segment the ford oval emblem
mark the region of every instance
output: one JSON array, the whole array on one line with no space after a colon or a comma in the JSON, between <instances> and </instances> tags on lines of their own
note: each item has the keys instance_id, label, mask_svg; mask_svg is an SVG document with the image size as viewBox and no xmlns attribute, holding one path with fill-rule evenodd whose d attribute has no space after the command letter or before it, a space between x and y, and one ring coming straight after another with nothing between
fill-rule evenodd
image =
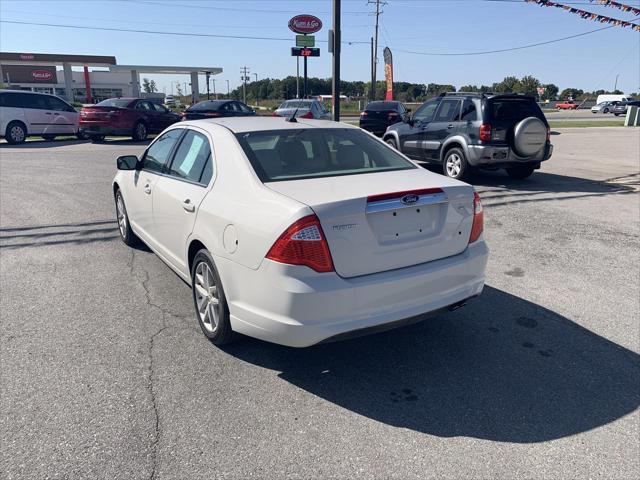
<instances>
[{"instance_id":1,"label":"ford oval emblem","mask_svg":"<svg viewBox=\"0 0 640 480\"><path fill-rule=\"evenodd\" d=\"M406 205L410 205L414 204L418 201L420 197L418 195L414 194L409 194L407 195L406 195L401 198L401 202Z\"/></svg>"}]
</instances>

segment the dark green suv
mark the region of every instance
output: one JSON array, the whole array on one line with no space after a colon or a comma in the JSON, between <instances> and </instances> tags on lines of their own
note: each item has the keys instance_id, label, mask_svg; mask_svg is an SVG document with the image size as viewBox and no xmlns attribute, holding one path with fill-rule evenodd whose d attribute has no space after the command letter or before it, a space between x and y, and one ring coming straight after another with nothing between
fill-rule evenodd
<instances>
[{"instance_id":1,"label":"dark green suv","mask_svg":"<svg viewBox=\"0 0 640 480\"><path fill-rule=\"evenodd\" d=\"M517 94L465 93L460 92L443 94L426 102L403 122L390 126L383 136L383 140L415 161L442 165L444 175L461 180L474 168L494 170L504 168L512 178L528 178L540 164L551 157L553 149L549 139L550 132L547 120L533 97Z\"/></svg>"}]
</instances>

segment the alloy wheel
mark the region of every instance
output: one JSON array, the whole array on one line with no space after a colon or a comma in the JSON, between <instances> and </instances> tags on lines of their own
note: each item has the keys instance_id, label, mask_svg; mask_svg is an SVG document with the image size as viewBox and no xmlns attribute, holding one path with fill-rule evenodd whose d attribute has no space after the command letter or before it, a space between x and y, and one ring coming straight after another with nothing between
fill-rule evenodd
<instances>
[{"instance_id":1,"label":"alloy wheel","mask_svg":"<svg viewBox=\"0 0 640 480\"><path fill-rule=\"evenodd\" d=\"M218 297L218 290L215 284L215 279L210 267L206 262L200 262L196 267L194 279L194 286L198 313L203 326L208 332L212 333L216 331L219 321L219 308L220 301Z\"/></svg>"},{"instance_id":2,"label":"alloy wheel","mask_svg":"<svg viewBox=\"0 0 640 480\"><path fill-rule=\"evenodd\" d=\"M447 157L446 164L446 168L448 176L456 178L459 175L462 168L462 159L458 154L454 153Z\"/></svg>"},{"instance_id":3,"label":"alloy wheel","mask_svg":"<svg viewBox=\"0 0 640 480\"><path fill-rule=\"evenodd\" d=\"M17 125L14 125L10 130L10 134L13 141L17 143L20 143L24 141L25 135L24 129Z\"/></svg>"},{"instance_id":4,"label":"alloy wheel","mask_svg":"<svg viewBox=\"0 0 640 480\"><path fill-rule=\"evenodd\" d=\"M136 135L138 139L142 140L146 139L147 135L147 130L144 124L140 122L136 128Z\"/></svg>"},{"instance_id":5,"label":"alloy wheel","mask_svg":"<svg viewBox=\"0 0 640 480\"><path fill-rule=\"evenodd\" d=\"M127 227L127 221L126 212L123 200L121 195L118 195L116 204L117 214L117 219L119 227L120 232L123 239L127 238L126 237Z\"/></svg>"}]
</instances>

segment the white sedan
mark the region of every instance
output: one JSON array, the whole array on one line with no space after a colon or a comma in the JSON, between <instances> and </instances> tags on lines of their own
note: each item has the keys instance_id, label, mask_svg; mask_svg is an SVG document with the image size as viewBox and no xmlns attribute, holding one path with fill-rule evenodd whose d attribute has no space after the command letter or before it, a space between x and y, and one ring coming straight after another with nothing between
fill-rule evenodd
<instances>
[{"instance_id":1,"label":"white sedan","mask_svg":"<svg viewBox=\"0 0 640 480\"><path fill-rule=\"evenodd\" d=\"M238 333L289 346L301 347L396 326L425 318L425 314L459 307L483 290L488 250L483 238L483 213L479 197L470 185L424 170L364 130L344 124L318 120L253 117L187 121L169 127L150 144L140 159L134 156L118 157L113 189L122 241L132 246L139 238L192 287L196 316L204 333L214 344L225 344Z\"/></svg>"}]
</instances>

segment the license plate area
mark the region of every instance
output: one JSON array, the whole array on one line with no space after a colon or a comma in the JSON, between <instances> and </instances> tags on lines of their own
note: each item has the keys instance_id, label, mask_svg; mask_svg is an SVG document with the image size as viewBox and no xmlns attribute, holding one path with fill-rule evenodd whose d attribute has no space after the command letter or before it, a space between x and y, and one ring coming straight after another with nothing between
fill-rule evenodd
<instances>
[{"instance_id":1,"label":"license plate area","mask_svg":"<svg viewBox=\"0 0 640 480\"><path fill-rule=\"evenodd\" d=\"M442 204L421 205L368 213L367 220L371 229L380 245L388 245L425 240L437 235L441 232L448 205Z\"/></svg>"}]
</instances>

